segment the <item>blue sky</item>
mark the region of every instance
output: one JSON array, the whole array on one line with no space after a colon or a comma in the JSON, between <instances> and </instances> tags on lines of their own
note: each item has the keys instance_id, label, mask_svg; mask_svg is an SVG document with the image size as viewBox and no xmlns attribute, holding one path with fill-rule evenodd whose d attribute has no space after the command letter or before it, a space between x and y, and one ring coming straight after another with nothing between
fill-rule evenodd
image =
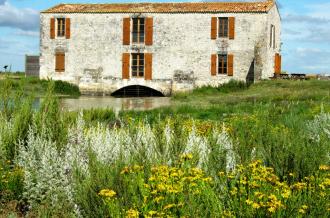
<instances>
[{"instance_id":1,"label":"blue sky","mask_svg":"<svg viewBox=\"0 0 330 218\"><path fill-rule=\"evenodd\" d=\"M278 0L280 7L282 22L282 42L283 70L296 73L330 73L330 0ZM39 11L46 9L61 2L72 3L80 3L123 2L118 0L103 1L79 0L0 0L0 65L1 69L5 65L12 65L12 71L24 70L24 62L25 54L39 54ZM173 2L176 0L162 0L162 2ZM134 3L139 1L130 1ZM127 0L124 2L131 2Z\"/></svg>"}]
</instances>

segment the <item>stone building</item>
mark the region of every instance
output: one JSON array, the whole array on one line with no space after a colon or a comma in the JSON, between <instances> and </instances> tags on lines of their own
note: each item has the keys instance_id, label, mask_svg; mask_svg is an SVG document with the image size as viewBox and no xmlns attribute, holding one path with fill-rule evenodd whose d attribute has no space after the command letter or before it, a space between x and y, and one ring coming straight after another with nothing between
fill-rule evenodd
<instances>
[{"instance_id":1,"label":"stone building","mask_svg":"<svg viewBox=\"0 0 330 218\"><path fill-rule=\"evenodd\" d=\"M147 87L160 92L165 95L169 95L174 92L190 90L203 85L217 85L227 82L232 79L252 82L261 79L266 79L281 71L281 58L280 54L281 44L281 19L277 5L273 0L261 2L252 2L164 3L101 4L60 4L41 13L40 77L67 81L78 85L83 93L112 94L119 90L134 86Z\"/></svg>"}]
</instances>

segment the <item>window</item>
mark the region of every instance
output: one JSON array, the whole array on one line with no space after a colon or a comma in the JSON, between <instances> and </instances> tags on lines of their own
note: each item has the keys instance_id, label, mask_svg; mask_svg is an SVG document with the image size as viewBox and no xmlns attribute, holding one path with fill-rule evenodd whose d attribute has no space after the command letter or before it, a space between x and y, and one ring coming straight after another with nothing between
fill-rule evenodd
<instances>
[{"instance_id":1,"label":"window","mask_svg":"<svg viewBox=\"0 0 330 218\"><path fill-rule=\"evenodd\" d=\"M271 47L275 48L275 41L276 43L275 38L275 26L273 25L271 25L270 30L270 49Z\"/></svg>"},{"instance_id":2,"label":"window","mask_svg":"<svg viewBox=\"0 0 330 218\"><path fill-rule=\"evenodd\" d=\"M134 53L136 54L132 54L132 66L131 70L132 74L132 77L144 77L144 65L145 63L144 58L144 54L142 53Z\"/></svg>"},{"instance_id":3,"label":"window","mask_svg":"<svg viewBox=\"0 0 330 218\"><path fill-rule=\"evenodd\" d=\"M145 39L145 18L133 18L133 29L132 33L133 37L133 43L144 43Z\"/></svg>"},{"instance_id":4,"label":"window","mask_svg":"<svg viewBox=\"0 0 330 218\"><path fill-rule=\"evenodd\" d=\"M57 36L60 37L64 37L65 35L65 18L58 18L57 21Z\"/></svg>"},{"instance_id":5,"label":"window","mask_svg":"<svg viewBox=\"0 0 330 218\"><path fill-rule=\"evenodd\" d=\"M55 71L58 72L64 72L65 70L65 53L63 52L57 52L55 55Z\"/></svg>"},{"instance_id":6,"label":"window","mask_svg":"<svg viewBox=\"0 0 330 218\"><path fill-rule=\"evenodd\" d=\"M219 18L219 24L218 33L219 37L228 37L228 18L221 18L223 17Z\"/></svg>"},{"instance_id":7,"label":"window","mask_svg":"<svg viewBox=\"0 0 330 218\"><path fill-rule=\"evenodd\" d=\"M219 54L218 57L218 74L227 74L227 54Z\"/></svg>"}]
</instances>

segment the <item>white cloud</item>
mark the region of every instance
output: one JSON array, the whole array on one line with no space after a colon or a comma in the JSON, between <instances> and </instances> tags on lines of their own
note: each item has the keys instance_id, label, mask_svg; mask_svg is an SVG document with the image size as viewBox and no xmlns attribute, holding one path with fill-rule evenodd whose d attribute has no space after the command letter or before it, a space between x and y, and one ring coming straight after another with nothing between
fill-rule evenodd
<instances>
[{"instance_id":1,"label":"white cloud","mask_svg":"<svg viewBox=\"0 0 330 218\"><path fill-rule=\"evenodd\" d=\"M39 28L39 12L35 10L27 8L21 9L15 7L11 5L7 2L4 2L4 4L0 5L0 27L8 27L17 28L23 30L35 30Z\"/></svg>"}]
</instances>

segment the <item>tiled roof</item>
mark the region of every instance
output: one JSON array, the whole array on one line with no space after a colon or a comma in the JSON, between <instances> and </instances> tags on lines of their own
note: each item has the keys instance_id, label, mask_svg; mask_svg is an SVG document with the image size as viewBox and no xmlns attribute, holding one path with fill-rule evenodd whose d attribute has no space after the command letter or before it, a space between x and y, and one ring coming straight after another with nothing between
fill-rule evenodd
<instances>
[{"instance_id":1,"label":"tiled roof","mask_svg":"<svg viewBox=\"0 0 330 218\"><path fill-rule=\"evenodd\" d=\"M261 13L268 12L272 8L274 4L274 0L269 0L262 2L206 2L184 3L138 3L116 4L61 4L49 9L42 12L43 13L211 13L222 12L245 13L252 12Z\"/></svg>"}]
</instances>

